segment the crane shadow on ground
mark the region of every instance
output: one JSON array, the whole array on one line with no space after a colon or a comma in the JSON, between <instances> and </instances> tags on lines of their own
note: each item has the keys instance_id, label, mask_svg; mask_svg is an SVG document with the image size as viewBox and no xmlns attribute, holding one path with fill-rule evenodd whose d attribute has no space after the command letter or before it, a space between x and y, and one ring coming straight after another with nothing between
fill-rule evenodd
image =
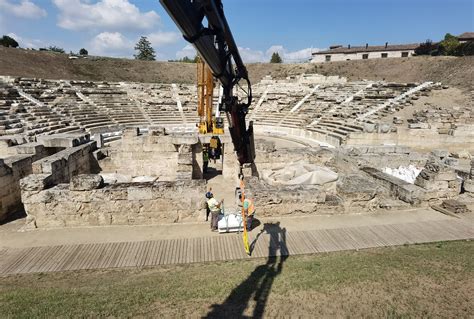
<instances>
[{"instance_id":1,"label":"crane shadow on ground","mask_svg":"<svg viewBox=\"0 0 474 319\"><path fill-rule=\"evenodd\" d=\"M255 244L261 234L265 232L270 235L270 240L268 250L268 257L265 264L257 266L248 277L233 290L222 304L212 305L212 309L204 318L245 318L244 313L251 304L255 304L252 313L249 317L256 318L262 318L275 279L282 271L283 265L289 254L286 245L286 228L281 228L279 223L265 223L263 229L257 236L251 245L251 249L255 248Z\"/></svg>"}]
</instances>

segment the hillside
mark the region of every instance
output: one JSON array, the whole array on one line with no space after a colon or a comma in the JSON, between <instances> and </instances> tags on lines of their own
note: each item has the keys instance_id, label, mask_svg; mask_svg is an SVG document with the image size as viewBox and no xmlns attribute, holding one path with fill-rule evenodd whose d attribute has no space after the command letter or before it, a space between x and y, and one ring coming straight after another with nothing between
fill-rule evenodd
<instances>
[{"instance_id":1,"label":"hillside","mask_svg":"<svg viewBox=\"0 0 474 319\"><path fill-rule=\"evenodd\" d=\"M69 60L67 54L61 54L0 47L0 75L5 75L57 79L67 79L103 81L125 81L148 82L177 83L195 83L195 65L183 63L153 62L111 58L93 57L82 59ZM257 81L266 75L271 75L276 78L280 78L305 72L344 76L351 80L365 79L404 82L434 81L471 90L473 85L474 71L474 57L417 57L413 58L333 62L322 64L271 64L265 63L249 64L248 68L252 81Z\"/></svg>"}]
</instances>

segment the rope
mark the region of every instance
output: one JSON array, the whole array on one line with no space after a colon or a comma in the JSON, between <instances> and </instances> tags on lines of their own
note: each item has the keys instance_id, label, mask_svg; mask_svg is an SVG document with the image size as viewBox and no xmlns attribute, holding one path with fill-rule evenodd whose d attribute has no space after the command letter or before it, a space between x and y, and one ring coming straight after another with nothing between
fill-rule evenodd
<instances>
[{"instance_id":1,"label":"rope","mask_svg":"<svg viewBox=\"0 0 474 319\"><path fill-rule=\"evenodd\" d=\"M247 220L244 207L245 195L245 184L243 180L243 178L240 179L241 199L242 207L241 212L242 216L242 220L244 228L243 233L243 238L244 248L248 256L249 255L250 257L250 248L248 239L247 224Z\"/></svg>"}]
</instances>

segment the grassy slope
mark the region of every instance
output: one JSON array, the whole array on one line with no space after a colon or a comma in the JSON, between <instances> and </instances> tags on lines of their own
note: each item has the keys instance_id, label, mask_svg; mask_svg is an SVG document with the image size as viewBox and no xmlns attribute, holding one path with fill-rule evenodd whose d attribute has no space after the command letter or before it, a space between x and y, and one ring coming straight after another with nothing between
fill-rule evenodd
<instances>
[{"instance_id":1,"label":"grassy slope","mask_svg":"<svg viewBox=\"0 0 474 319\"><path fill-rule=\"evenodd\" d=\"M83 317L112 316L116 317L139 316L202 316L208 314L212 317L225 317L242 315L335 317L435 317L466 318L474 313L474 305L471 298L474 285L474 242L451 242L444 243L326 254L311 256L291 257L281 263L281 273L277 273L279 260L273 265L267 264L265 260L258 260L162 267L153 269L139 269L38 274L5 277L0 280L0 315L10 317ZM270 293L267 299L263 288L268 288Z\"/></svg>"},{"instance_id":2,"label":"grassy slope","mask_svg":"<svg viewBox=\"0 0 474 319\"><path fill-rule=\"evenodd\" d=\"M5 75L57 79L75 79L90 80L177 83L195 83L195 64L138 61L125 59L96 58L69 60L68 55L46 52L30 51L0 47L0 75ZM474 57L418 57L402 59L384 59L335 62L320 64L248 64L251 79L255 82L270 74L275 78L279 78L304 73L318 73L326 75L339 75L347 77L351 80L366 79L402 82L439 81L447 84L465 88L472 88L474 75Z\"/></svg>"}]
</instances>

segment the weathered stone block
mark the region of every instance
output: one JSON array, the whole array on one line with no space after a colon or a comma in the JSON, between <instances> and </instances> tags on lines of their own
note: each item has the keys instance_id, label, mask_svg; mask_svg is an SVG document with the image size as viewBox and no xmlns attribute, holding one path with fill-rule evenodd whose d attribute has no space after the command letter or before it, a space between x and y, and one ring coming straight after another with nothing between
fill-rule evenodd
<instances>
[{"instance_id":1,"label":"weathered stone block","mask_svg":"<svg viewBox=\"0 0 474 319\"><path fill-rule=\"evenodd\" d=\"M102 177L103 176L92 174L80 174L82 175L73 176L71 179L69 189L75 191L83 191L96 189L101 187L104 185L104 181Z\"/></svg>"},{"instance_id":2,"label":"weathered stone block","mask_svg":"<svg viewBox=\"0 0 474 319\"><path fill-rule=\"evenodd\" d=\"M45 151L45 146L39 143L25 143L27 144L23 144L16 147L16 150L18 154L36 154L41 153Z\"/></svg>"},{"instance_id":3,"label":"weathered stone block","mask_svg":"<svg viewBox=\"0 0 474 319\"><path fill-rule=\"evenodd\" d=\"M446 171L444 172L440 172L434 176L434 180L437 181L453 181L457 179L457 174L453 171Z\"/></svg>"},{"instance_id":4,"label":"weathered stone block","mask_svg":"<svg viewBox=\"0 0 474 319\"><path fill-rule=\"evenodd\" d=\"M50 174L32 174L20 180L20 188L25 191L40 191L45 189L49 187L53 184L54 180Z\"/></svg>"},{"instance_id":5,"label":"weathered stone block","mask_svg":"<svg viewBox=\"0 0 474 319\"><path fill-rule=\"evenodd\" d=\"M164 127L157 127L151 126L148 131L150 136L165 136L166 134L166 128Z\"/></svg>"},{"instance_id":6,"label":"weathered stone block","mask_svg":"<svg viewBox=\"0 0 474 319\"><path fill-rule=\"evenodd\" d=\"M177 145L182 145L180 146L187 145L193 145L198 143L199 141L198 136L196 135L172 135L171 138L171 143Z\"/></svg>"},{"instance_id":7,"label":"weathered stone block","mask_svg":"<svg viewBox=\"0 0 474 319\"><path fill-rule=\"evenodd\" d=\"M407 126L411 129L430 129L431 127L429 123L411 123Z\"/></svg>"},{"instance_id":8,"label":"weathered stone block","mask_svg":"<svg viewBox=\"0 0 474 319\"><path fill-rule=\"evenodd\" d=\"M439 181L429 180L421 178L417 178L414 184L425 189L430 190L446 190L450 187L447 181Z\"/></svg>"},{"instance_id":9,"label":"weathered stone block","mask_svg":"<svg viewBox=\"0 0 474 319\"><path fill-rule=\"evenodd\" d=\"M179 154L178 157L178 165L192 165L193 163L193 158L191 153L186 153L188 154Z\"/></svg>"},{"instance_id":10,"label":"weathered stone block","mask_svg":"<svg viewBox=\"0 0 474 319\"><path fill-rule=\"evenodd\" d=\"M431 150L431 155L432 155L437 158L440 159L440 158L444 158L448 157L449 153L447 150L433 150L432 152Z\"/></svg>"},{"instance_id":11,"label":"weathered stone block","mask_svg":"<svg viewBox=\"0 0 474 319\"><path fill-rule=\"evenodd\" d=\"M445 209L453 213L457 214L461 213L465 213L469 211L465 203L463 203L457 200L453 200L452 199L443 201L441 206Z\"/></svg>"},{"instance_id":12,"label":"weathered stone block","mask_svg":"<svg viewBox=\"0 0 474 319\"><path fill-rule=\"evenodd\" d=\"M153 193L151 188L131 187L130 186L127 190L128 195L127 198L130 201L145 200L149 200L153 198Z\"/></svg>"},{"instance_id":13,"label":"weathered stone block","mask_svg":"<svg viewBox=\"0 0 474 319\"><path fill-rule=\"evenodd\" d=\"M467 179L466 181L465 179L463 186L465 191L469 193L473 193L474 195L474 180L472 179Z\"/></svg>"},{"instance_id":14,"label":"weathered stone block","mask_svg":"<svg viewBox=\"0 0 474 319\"><path fill-rule=\"evenodd\" d=\"M123 130L122 137L123 139L134 138L138 136L139 134L139 128L137 127L130 127L132 128L127 128Z\"/></svg>"},{"instance_id":15,"label":"weathered stone block","mask_svg":"<svg viewBox=\"0 0 474 319\"><path fill-rule=\"evenodd\" d=\"M41 135L37 136L37 142L47 147L63 147L67 148L74 147L90 142L90 134L80 134L65 133L63 134L45 135Z\"/></svg>"},{"instance_id":16,"label":"weathered stone block","mask_svg":"<svg viewBox=\"0 0 474 319\"><path fill-rule=\"evenodd\" d=\"M358 202L363 201L368 201L372 199L379 193L383 193L383 188L371 181L366 179L361 176L357 175L349 175L342 178L337 182L337 193L341 196L348 201L354 201Z\"/></svg>"}]
</instances>

